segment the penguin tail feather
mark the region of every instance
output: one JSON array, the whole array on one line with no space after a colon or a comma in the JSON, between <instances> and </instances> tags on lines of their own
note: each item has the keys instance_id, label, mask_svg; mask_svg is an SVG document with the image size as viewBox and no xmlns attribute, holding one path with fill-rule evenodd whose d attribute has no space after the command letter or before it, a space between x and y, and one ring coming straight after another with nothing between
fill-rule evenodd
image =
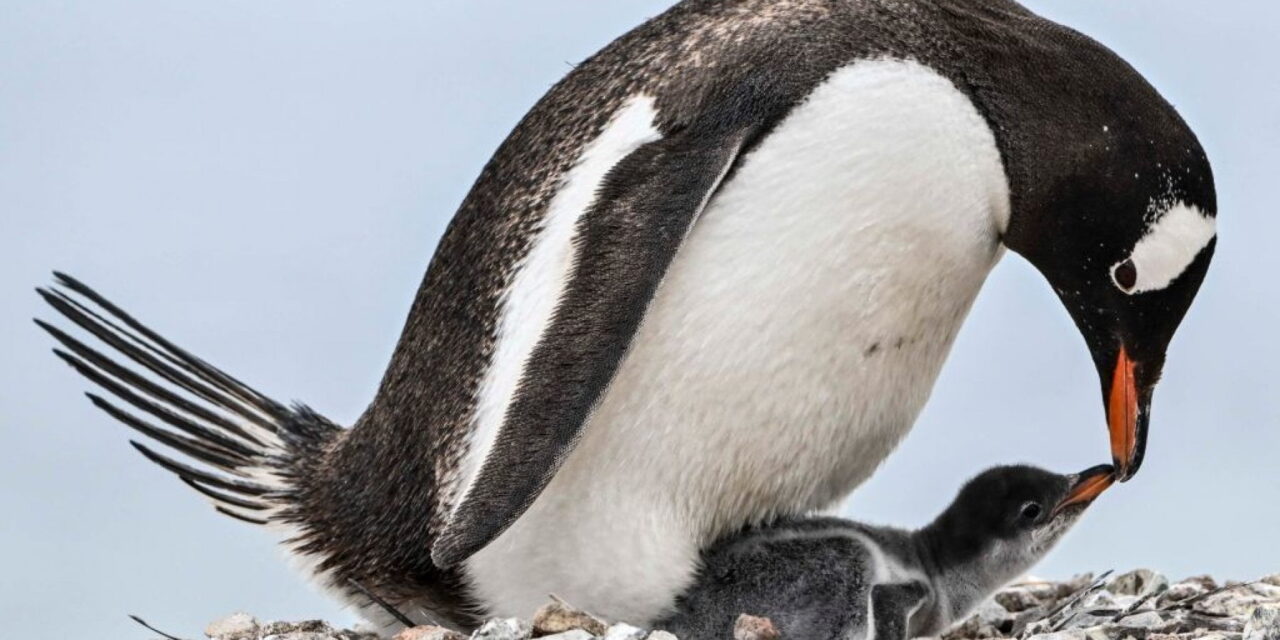
<instances>
[{"instance_id":1,"label":"penguin tail feather","mask_svg":"<svg viewBox=\"0 0 1280 640\"><path fill-rule=\"evenodd\" d=\"M111 350L113 356L127 362L127 366L45 321L34 320L59 343L53 353L114 398L91 392L86 394L94 405L150 440L185 456L187 461L168 456L136 440L129 441L138 452L208 498L220 513L250 523L264 525L287 520L296 510L306 468L343 429L302 405L283 406L165 339L89 287L67 275L55 272L56 286L36 289L38 294L61 315Z\"/></svg>"}]
</instances>

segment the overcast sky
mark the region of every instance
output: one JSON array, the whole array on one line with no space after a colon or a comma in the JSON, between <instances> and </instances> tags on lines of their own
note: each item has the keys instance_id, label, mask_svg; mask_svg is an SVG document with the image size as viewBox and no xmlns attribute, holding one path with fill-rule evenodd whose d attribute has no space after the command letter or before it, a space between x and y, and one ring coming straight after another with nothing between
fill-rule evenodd
<instances>
[{"instance_id":1,"label":"overcast sky","mask_svg":"<svg viewBox=\"0 0 1280 640\"><path fill-rule=\"evenodd\" d=\"M90 282L167 336L277 398L304 400L337 421L350 424L371 399L432 249L482 163L527 108L575 62L668 4L658 0L569 1L87 0L57 2L0 0L0 577L0 609L9 638L84 634L88 624L110 638L148 637L124 617L135 612L161 627L191 638L211 619L243 608L265 617L346 617L289 569L267 534L217 515L185 486L138 457L126 444L128 432L83 401L86 384L49 354L50 342L28 320L47 313L30 290L58 267ZM1280 409L1275 401L1280 319L1275 186L1280 169L1280 85L1275 74L1280 8L1253 0L1038 0L1033 7L1104 41L1149 76L1197 130L1216 168L1221 207L1219 251L1203 291L1172 347L1165 379L1157 393L1147 462L1136 480L1109 493L1037 572L1054 578L1091 570L1151 566L1179 576L1206 572L1243 579L1279 571ZM1027 461L1070 472L1107 458L1098 385L1083 342L1041 277L1012 254L996 270L976 305L927 409L907 442L849 504L850 515L883 523L921 525L948 501L964 479L991 464Z\"/></svg>"}]
</instances>

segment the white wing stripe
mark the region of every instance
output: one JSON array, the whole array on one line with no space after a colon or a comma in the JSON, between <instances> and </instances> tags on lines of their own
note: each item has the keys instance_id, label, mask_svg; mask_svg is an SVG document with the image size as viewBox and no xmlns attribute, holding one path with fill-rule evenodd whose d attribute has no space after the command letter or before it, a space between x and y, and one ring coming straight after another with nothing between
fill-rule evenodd
<instances>
[{"instance_id":1,"label":"white wing stripe","mask_svg":"<svg viewBox=\"0 0 1280 640\"><path fill-rule=\"evenodd\" d=\"M527 360L548 326L557 303L567 287L576 255L573 238L579 219L593 204L607 174L615 165L642 145L661 138L654 124L657 114L652 96L638 95L624 103L601 134L585 148L576 165L568 173L559 190L550 202L543 227L506 293L499 324L497 347L480 388L468 452L463 460L457 497L465 496L470 489L501 428L508 407L512 401Z\"/></svg>"}]
</instances>

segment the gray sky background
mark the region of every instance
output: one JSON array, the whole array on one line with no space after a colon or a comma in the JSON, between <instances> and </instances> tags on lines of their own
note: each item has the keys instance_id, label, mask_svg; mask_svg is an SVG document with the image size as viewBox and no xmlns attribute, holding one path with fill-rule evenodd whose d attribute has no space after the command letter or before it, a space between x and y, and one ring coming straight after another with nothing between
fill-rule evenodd
<instances>
[{"instance_id":1,"label":"gray sky background","mask_svg":"<svg viewBox=\"0 0 1280 640\"><path fill-rule=\"evenodd\" d=\"M374 392L434 244L481 165L525 110L574 62L668 4L660 0L421 1L257 0L86 0L57 2L0 0L0 606L8 637L54 637L97 628L102 638L148 638L124 616L133 613L190 638L213 618L244 608L264 617L346 617L289 569L267 534L215 514L197 495L132 452L126 431L81 398L86 384L48 353L51 343L28 319L46 313L31 290L56 267L85 279L172 339L279 399L301 399L343 424L356 418ZM1198 131L1216 167L1221 206L1219 255L1202 293L1175 342L1157 399L1146 466L1136 480L1109 493L1037 573L1057 577L1090 570L1152 566L1176 575L1210 572L1222 577L1249 578L1279 571L1280 409L1273 399L1280 352L1274 183L1280 170L1280 86L1276 74L1280 4L1252 0L1036 0L1031 6L1106 42L1149 76ZM923 416L906 443L850 503L850 514L876 522L921 525L946 503L964 479L991 464L1026 460L1067 472L1107 459L1107 448L1097 384L1083 342L1041 278L1017 256L1009 255L988 283Z\"/></svg>"}]
</instances>

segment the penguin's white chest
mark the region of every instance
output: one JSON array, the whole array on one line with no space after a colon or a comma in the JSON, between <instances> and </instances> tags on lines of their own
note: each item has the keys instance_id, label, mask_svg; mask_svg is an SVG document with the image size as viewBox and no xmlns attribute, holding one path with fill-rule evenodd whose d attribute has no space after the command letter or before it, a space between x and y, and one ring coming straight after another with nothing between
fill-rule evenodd
<instances>
[{"instance_id":1,"label":"penguin's white chest","mask_svg":"<svg viewBox=\"0 0 1280 640\"><path fill-rule=\"evenodd\" d=\"M467 562L466 571L479 598L500 615L529 615L551 592L600 615L642 623L663 611L691 578L700 546L734 528L775 514L804 512L829 506L866 479L909 429L923 405L971 302L1000 253L997 236L1008 215L1008 187L991 131L970 103L950 82L914 62L862 61L835 73L748 155L698 220L662 282L626 358L567 461L533 506L502 536Z\"/></svg>"}]
</instances>

